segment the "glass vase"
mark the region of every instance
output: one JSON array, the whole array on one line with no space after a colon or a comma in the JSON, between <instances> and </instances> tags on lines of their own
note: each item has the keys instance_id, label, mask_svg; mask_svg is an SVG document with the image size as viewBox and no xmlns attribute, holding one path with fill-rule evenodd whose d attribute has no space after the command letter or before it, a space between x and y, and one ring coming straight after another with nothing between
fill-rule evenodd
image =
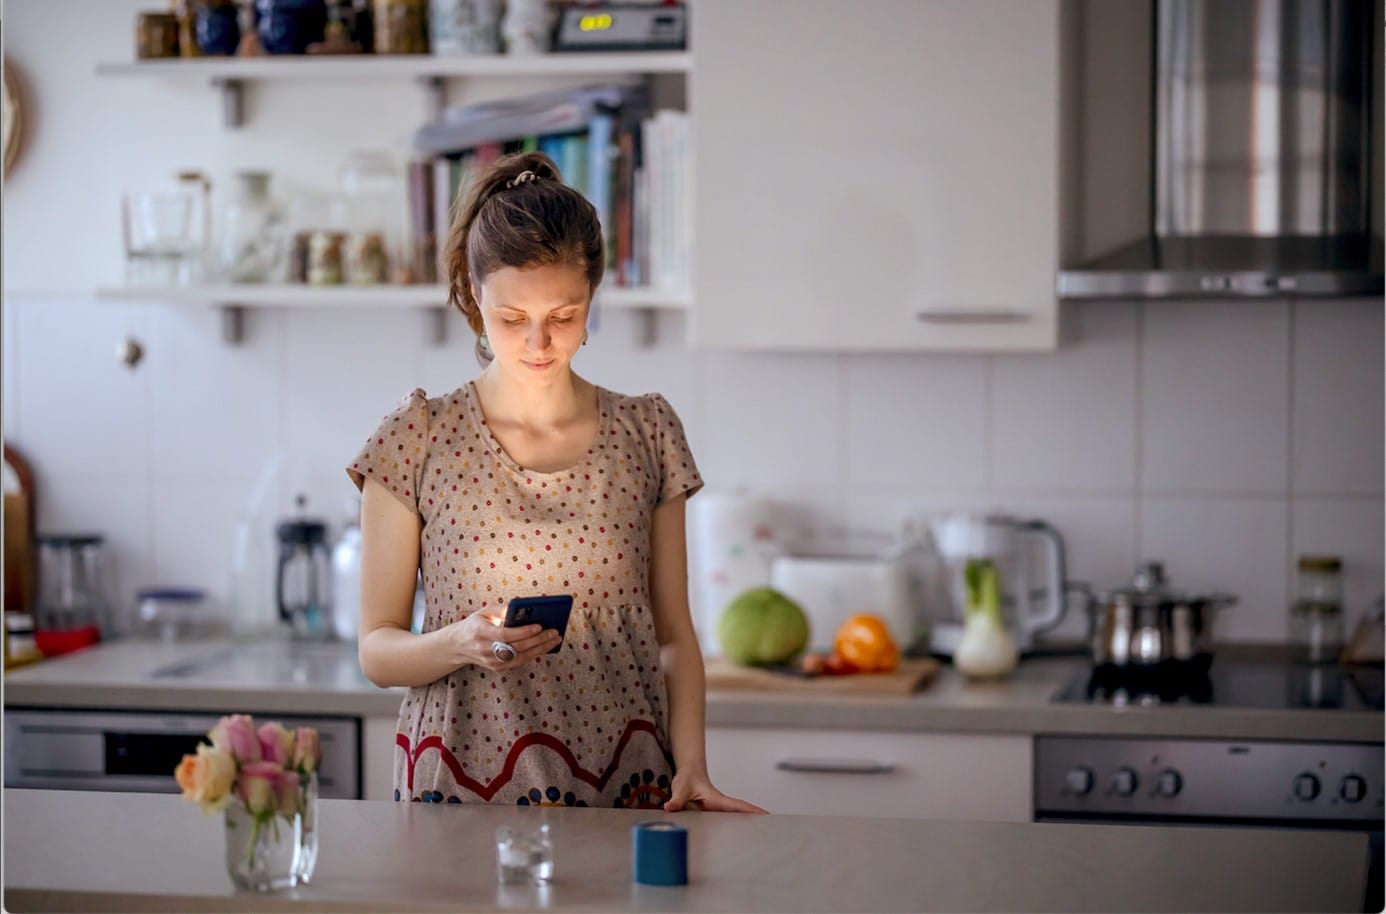
<instances>
[{"instance_id":1,"label":"glass vase","mask_svg":"<svg viewBox=\"0 0 1386 914\"><path fill-rule=\"evenodd\" d=\"M303 780L299 809L291 818L276 813L258 818L247 811L241 803L233 801L225 810L225 858L228 874L238 888L256 892L273 892L308 883L317 861L317 779L315 774Z\"/></svg>"},{"instance_id":2,"label":"glass vase","mask_svg":"<svg viewBox=\"0 0 1386 914\"><path fill-rule=\"evenodd\" d=\"M318 810L318 775L314 771L304 780L301 804L300 852L298 864L298 881L303 884L309 884L314 871L318 854L317 814Z\"/></svg>"}]
</instances>

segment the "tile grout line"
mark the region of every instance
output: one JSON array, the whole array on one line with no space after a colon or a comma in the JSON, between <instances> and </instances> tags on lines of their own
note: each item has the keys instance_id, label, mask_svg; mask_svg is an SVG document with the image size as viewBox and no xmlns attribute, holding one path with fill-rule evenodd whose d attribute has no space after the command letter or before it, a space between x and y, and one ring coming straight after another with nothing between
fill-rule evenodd
<instances>
[{"instance_id":1,"label":"tile grout line","mask_svg":"<svg viewBox=\"0 0 1386 914\"><path fill-rule=\"evenodd\" d=\"M157 486L155 462L156 440L156 419L155 386L147 373L145 379L145 403L148 413L145 438L146 514L146 543L154 565L146 570L153 578L158 579L159 559L158 527L156 514L157 504ZM134 326L135 304L130 304L127 315L127 326ZM145 317L150 320L152 312L146 308ZM154 329L151 323L149 330Z\"/></svg>"},{"instance_id":2,"label":"tile grout line","mask_svg":"<svg viewBox=\"0 0 1386 914\"><path fill-rule=\"evenodd\" d=\"M1145 319L1146 311L1143 302L1135 301L1135 336L1134 371L1135 375L1134 432L1134 465L1135 477L1132 491L1133 547L1135 553L1130 564L1134 568L1143 554L1144 465L1143 452L1144 437L1145 365L1146 333Z\"/></svg>"},{"instance_id":3,"label":"tile grout line","mask_svg":"<svg viewBox=\"0 0 1386 914\"><path fill-rule=\"evenodd\" d=\"M984 356L983 372L984 414L983 439L984 456L983 463L983 489L989 502L995 499L995 474L994 470L995 456L995 375L996 355L990 353Z\"/></svg>"},{"instance_id":4,"label":"tile grout line","mask_svg":"<svg viewBox=\"0 0 1386 914\"><path fill-rule=\"evenodd\" d=\"M849 435L842 431L849 427L847 414L848 404L848 376L847 354L839 353L834 356L836 383L834 412L835 410L836 427L839 431L836 444L837 474L839 480L836 510L838 523L845 527L849 526L849 494L850 474L848 468L848 462L850 454Z\"/></svg>"},{"instance_id":5,"label":"tile grout line","mask_svg":"<svg viewBox=\"0 0 1386 914\"><path fill-rule=\"evenodd\" d=\"M1287 419L1285 487L1285 510L1286 528L1283 603L1287 607L1294 587L1294 541L1294 449L1296 420L1295 401L1295 346L1298 310L1295 297L1291 296L1288 301L1287 342L1286 352L1287 372Z\"/></svg>"}]
</instances>

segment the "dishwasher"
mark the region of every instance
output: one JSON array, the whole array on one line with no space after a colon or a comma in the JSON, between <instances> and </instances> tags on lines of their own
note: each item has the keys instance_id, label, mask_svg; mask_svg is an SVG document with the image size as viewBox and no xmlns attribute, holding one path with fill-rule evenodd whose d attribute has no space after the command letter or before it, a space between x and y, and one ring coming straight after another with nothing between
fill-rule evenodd
<instances>
[{"instance_id":1,"label":"dishwasher","mask_svg":"<svg viewBox=\"0 0 1386 914\"><path fill-rule=\"evenodd\" d=\"M173 773L184 754L192 754L223 715L209 712L87 710L6 706L4 713L4 787L168 793L180 792ZM361 719L347 716L273 716L289 729L300 726L317 728L322 748L319 782L320 797L361 799Z\"/></svg>"}]
</instances>

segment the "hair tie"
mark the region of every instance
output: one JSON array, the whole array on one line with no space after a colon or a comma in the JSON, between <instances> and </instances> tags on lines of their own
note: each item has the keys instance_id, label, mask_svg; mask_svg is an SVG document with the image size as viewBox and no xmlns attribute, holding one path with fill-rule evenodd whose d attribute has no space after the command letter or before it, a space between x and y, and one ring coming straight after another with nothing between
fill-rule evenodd
<instances>
[{"instance_id":1,"label":"hair tie","mask_svg":"<svg viewBox=\"0 0 1386 914\"><path fill-rule=\"evenodd\" d=\"M531 170L526 169L507 182L506 187L512 188L518 185L530 182L538 179L538 175Z\"/></svg>"}]
</instances>

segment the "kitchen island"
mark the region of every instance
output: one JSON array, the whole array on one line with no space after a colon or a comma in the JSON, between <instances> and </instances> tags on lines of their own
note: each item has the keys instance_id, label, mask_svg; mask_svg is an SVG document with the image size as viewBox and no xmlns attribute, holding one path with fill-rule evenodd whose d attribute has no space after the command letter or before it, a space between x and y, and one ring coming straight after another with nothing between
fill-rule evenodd
<instances>
[{"instance_id":1,"label":"kitchen island","mask_svg":"<svg viewBox=\"0 0 1386 914\"><path fill-rule=\"evenodd\" d=\"M1111 911L1158 910L1292 911L1361 909L1368 841L1360 834L1237 829L1147 828L718 814L555 808L484 807L335 800L320 801L320 856L311 885L268 896L235 892L224 868L222 824L176 796L89 792L6 790L4 796L4 907L11 911L529 911ZM689 830L689 886L655 888L631 883L631 829L634 822L671 819ZM548 887L498 885L493 837L498 825L549 821L555 846L555 879Z\"/></svg>"}]
</instances>

